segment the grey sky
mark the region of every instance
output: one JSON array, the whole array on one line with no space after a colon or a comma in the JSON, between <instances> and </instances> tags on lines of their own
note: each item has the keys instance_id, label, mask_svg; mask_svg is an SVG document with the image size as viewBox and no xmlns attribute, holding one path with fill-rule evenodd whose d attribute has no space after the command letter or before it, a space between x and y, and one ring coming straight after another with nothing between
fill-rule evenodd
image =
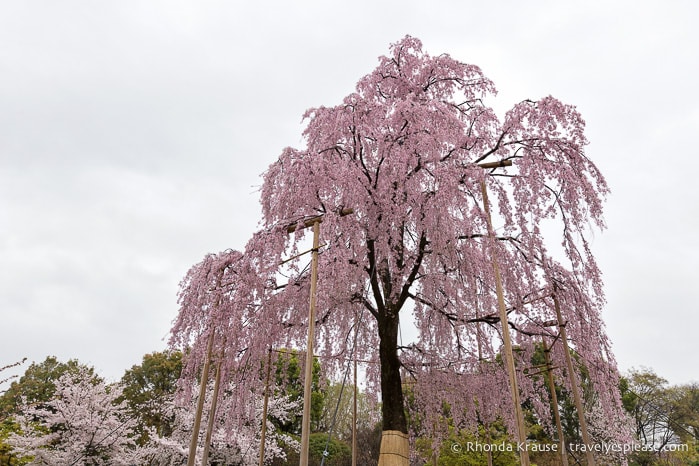
<instances>
[{"instance_id":1,"label":"grey sky","mask_svg":"<svg viewBox=\"0 0 699 466\"><path fill-rule=\"evenodd\" d=\"M208 252L242 248L258 223L258 177L286 146L301 146L301 116L308 107L337 104L388 50L388 46L408 33L421 39L429 54L445 53L481 67L501 91L492 103L501 114L518 100L552 95L577 106L588 123L589 155L605 173L613 191L605 211L609 229L594 238L594 247L605 274L608 303L604 315L621 370L645 364L675 384L699 379L699 370L691 363L699 320L699 252L694 243L699 214L696 180L699 119L697 6L691 1L525 2L380 2L363 0L350 2L310 1L234 2L0 1L0 366L25 357L41 362L49 354L93 364L106 378L117 379L145 353L162 349L177 308L178 283L188 269Z\"/></svg>"}]
</instances>

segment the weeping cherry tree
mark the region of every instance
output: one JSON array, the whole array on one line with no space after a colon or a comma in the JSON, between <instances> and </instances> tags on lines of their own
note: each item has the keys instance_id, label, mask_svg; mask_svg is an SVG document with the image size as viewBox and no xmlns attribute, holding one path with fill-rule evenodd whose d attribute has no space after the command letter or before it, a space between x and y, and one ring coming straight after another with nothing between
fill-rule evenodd
<instances>
[{"instance_id":1,"label":"weeping cherry tree","mask_svg":"<svg viewBox=\"0 0 699 466\"><path fill-rule=\"evenodd\" d=\"M456 424L467 426L503 419L512 433L517 425L507 395L507 376L498 360L502 353L503 329L498 318L497 280L501 282L508 323L515 344L525 348L551 317L553 285L557 283L569 337L582 363L592 366L592 383L606 394L618 377L599 313L604 300L600 273L586 238L591 228L603 228L603 201L609 191L603 176L585 154L584 121L574 107L550 97L519 102L501 118L484 102L495 93L495 86L478 67L460 62L447 55L429 56L418 39L408 36L391 46L389 55L380 57L377 69L360 79L355 90L336 106L314 108L306 111L305 148L286 148L265 173L261 194L263 217L261 227L236 259L237 267L216 265L216 257L183 284L182 312L190 321L179 320L173 334L203 356L209 336L219 331L226 375L239 378L245 367L259 367L270 347L305 347L310 274L301 251L309 237L304 225L321 220L316 313L318 352L339 361L350 355L353 332L358 331L357 357L377 362L367 367L368 383L381 394L383 430L409 433L403 385L407 378L413 380L418 408L436 416L447 401ZM543 259L554 244L567 264L564 281ZM541 398L536 385L521 373L522 360L516 377L525 398ZM606 413L619 409L618 398L611 394L598 398ZM260 377L247 377L248 389L259 393ZM403 333L412 328L416 336L403 342ZM223 283L226 298L215 297Z\"/></svg>"}]
</instances>

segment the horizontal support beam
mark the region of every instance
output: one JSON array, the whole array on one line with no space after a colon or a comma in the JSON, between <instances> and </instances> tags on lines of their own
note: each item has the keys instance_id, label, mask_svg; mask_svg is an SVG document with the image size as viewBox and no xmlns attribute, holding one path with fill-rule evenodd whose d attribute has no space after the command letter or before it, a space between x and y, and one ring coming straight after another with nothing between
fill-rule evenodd
<instances>
[{"instance_id":1,"label":"horizontal support beam","mask_svg":"<svg viewBox=\"0 0 699 466\"><path fill-rule=\"evenodd\" d=\"M316 223L322 223L324 214L311 217L303 221L303 226L299 229L304 229L308 228L312 226ZM298 228L299 221L295 223L289 224L286 228L287 233L290 234L296 231ZM353 214L355 209L349 208L345 208L340 211L339 215L342 217Z\"/></svg>"},{"instance_id":2,"label":"horizontal support beam","mask_svg":"<svg viewBox=\"0 0 699 466\"><path fill-rule=\"evenodd\" d=\"M487 162L478 164L478 166L485 169L489 169L510 166L512 166L512 160L506 159L507 160L503 160L492 162Z\"/></svg>"}]
</instances>

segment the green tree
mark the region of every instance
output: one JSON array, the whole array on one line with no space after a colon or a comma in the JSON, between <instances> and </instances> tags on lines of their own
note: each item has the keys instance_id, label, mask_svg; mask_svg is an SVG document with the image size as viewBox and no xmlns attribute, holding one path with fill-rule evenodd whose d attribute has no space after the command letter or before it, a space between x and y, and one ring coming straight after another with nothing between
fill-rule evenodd
<instances>
[{"instance_id":1,"label":"green tree","mask_svg":"<svg viewBox=\"0 0 699 466\"><path fill-rule=\"evenodd\" d=\"M323 402L317 431L326 432L332 431L332 436L350 443L352 434L353 385L345 382L344 389L342 383L328 382L323 391ZM360 391L357 398L357 427L373 428L377 421L368 396Z\"/></svg>"},{"instance_id":2,"label":"green tree","mask_svg":"<svg viewBox=\"0 0 699 466\"><path fill-rule=\"evenodd\" d=\"M620 378L619 384L619 388L621 396L622 405L627 413L632 414L636 409L638 401L638 396L631 390L630 386L630 382L628 378L624 376Z\"/></svg>"},{"instance_id":3,"label":"green tree","mask_svg":"<svg viewBox=\"0 0 699 466\"><path fill-rule=\"evenodd\" d=\"M493 466L514 466L519 464L516 445L511 442L502 423L493 424L487 433L484 427L480 425L478 433L466 430L450 429L450 435L439 444L438 466L479 466L488 464L488 454L490 453ZM431 439L420 439L418 448L425 457L433 458Z\"/></svg>"},{"instance_id":4,"label":"green tree","mask_svg":"<svg viewBox=\"0 0 699 466\"><path fill-rule=\"evenodd\" d=\"M302 401L304 387L302 377L302 368L298 352L293 350L279 350L275 366L275 379L276 391L275 396L289 396L289 401ZM312 373L311 414L310 426L313 432L320 430L324 403L324 393L321 384L321 366L318 359L314 358ZM287 422L273 420L274 424L283 432L298 435L301 431L302 415L297 415Z\"/></svg>"},{"instance_id":5,"label":"green tree","mask_svg":"<svg viewBox=\"0 0 699 466\"><path fill-rule=\"evenodd\" d=\"M345 442L335 439L328 440L327 434L318 432L311 435L309 441L309 461L312 464L320 464L327 446L327 455L324 464L327 466L351 466L351 448Z\"/></svg>"},{"instance_id":6,"label":"green tree","mask_svg":"<svg viewBox=\"0 0 699 466\"><path fill-rule=\"evenodd\" d=\"M630 464L634 466L642 466L674 464L699 465L699 452L697 448L699 429L699 385L695 383L682 386L670 386L666 380L648 368L633 369L621 380L620 389L623 405L632 418L637 439L642 443L655 447L657 451L636 452L629 456ZM686 444L689 451L660 451L662 447L674 444Z\"/></svg>"},{"instance_id":7,"label":"green tree","mask_svg":"<svg viewBox=\"0 0 699 466\"><path fill-rule=\"evenodd\" d=\"M672 411L669 413L668 420L670 427L680 441L688 446L688 451L678 451L673 455L681 460L683 464L695 466L699 466L699 383L694 383L669 388L670 396L672 400Z\"/></svg>"},{"instance_id":8,"label":"green tree","mask_svg":"<svg viewBox=\"0 0 699 466\"><path fill-rule=\"evenodd\" d=\"M670 426L680 440L686 443L699 441L699 383L694 383L670 388L671 397L673 401L672 405L673 409L669 416L669 420Z\"/></svg>"},{"instance_id":9,"label":"green tree","mask_svg":"<svg viewBox=\"0 0 699 466\"><path fill-rule=\"evenodd\" d=\"M19 459L12 453L12 448L7 442L8 438L14 433L19 433L19 426L9 417L9 413L4 415L0 410L0 466L13 466L23 464L26 462ZM0 373L6 370L20 365L26 361L26 357L23 360L0 368ZM0 388L5 384L17 376L4 376L0 374ZM0 396L0 403L2 402L2 398Z\"/></svg>"},{"instance_id":10,"label":"green tree","mask_svg":"<svg viewBox=\"0 0 699 466\"><path fill-rule=\"evenodd\" d=\"M19 466L27 463L31 460L28 458L21 458L14 454L12 447L6 442L12 434L20 434L20 427L12 418L8 418L0 422L0 466Z\"/></svg>"},{"instance_id":11,"label":"green tree","mask_svg":"<svg viewBox=\"0 0 699 466\"><path fill-rule=\"evenodd\" d=\"M48 356L42 363L33 362L18 381L13 381L9 388L0 398L0 419L4 419L16 413L23 397L30 403L39 403L49 401L55 392L54 382L66 372L78 373L81 366L86 367L73 358L65 363L60 361L54 356ZM94 375L94 368L87 369Z\"/></svg>"},{"instance_id":12,"label":"green tree","mask_svg":"<svg viewBox=\"0 0 699 466\"><path fill-rule=\"evenodd\" d=\"M628 373L629 387L635 396L635 401L631 414L634 420L636 435L641 442L662 447L673 440L674 433L668 422L672 405L667 380L659 376L652 369L644 368L640 370L633 369Z\"/></svg>"},{"instance_id":13,"label":"green tree","mask_svg":"<svg viewBox=\"0 0 699 466\"><path fill-rule=\"evenodd\" d=\"M166 437L171 436L172 430L173 416L167 405L172 403L182 369L182 353L178 351L166 351L147 354L143 357L142 363L127 370L121 380L123 387L123 394L120 400L125 400L132 415L136 415L140 421L137 429L140 444L144 444L148 439L148 428L152 428L159 436Z\"/></svg>"}]
</instances>

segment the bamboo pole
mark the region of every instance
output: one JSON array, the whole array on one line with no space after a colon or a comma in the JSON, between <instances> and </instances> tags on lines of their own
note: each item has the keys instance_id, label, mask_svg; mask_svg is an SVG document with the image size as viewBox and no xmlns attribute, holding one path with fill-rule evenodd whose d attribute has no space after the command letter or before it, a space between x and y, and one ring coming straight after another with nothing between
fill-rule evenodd
<instances>
[{"instance_id":1,"label":"bamboo pole","mask_svg":"<svg viewBox=\"0 0 699 466\"><path fill-rule=\"evenodd\" d=\"M551 348L547 348L545 339L542 335L542 342L546 367L547 379L548 386L551 394L551 401L554 418L555 423L558 435L562 466L568 466L568 461L567 457L566 444L561 422L555 385L552 372L552 367L549 354Z\"/></svg>"},{"instance_id":2,"label":"bamboo pole","mask_svg":"<svg viewBox=\"0 0 699 466\"><path fill-rule=\"evenodd\" d=\"M210 366L214 335L214 330L212 329L207 346L207 354L204 366L202 370L200 385L199 395L193 428L190 442L187 466L194 466L198 441L197 441L201 426L201 420Z\"/></svg>"},{"instance_id":3,"label":"bamboo pole","mask_svg":"<svg viewBox=\"0 0 699 466\"><path fill-rule=\"evenodd\" d=\"M526 434L524 420L515 370L514 360L509 330L506 305L504 299L504 295L501 275L496 255L496 248L485 180L481 180L481 187L484 209L486 217L491 253L490 253L492 265L495 276L500 322L501 322L506 365L507 369L512 400L516 415L517 432L519 444L525 447L519 449L521 466L529 466L530 464L528 452L526 448Z\"/></svg>"},{"instance_id":4,"label":"bamboo pole","mask_svg":"<svg viewBox=\"0 0 699 466\"><path fill-rule=\"evenodd\" d=\"M564 353L572 391L582 435L584 444L586 445L585 452L586 454L587 466L595 466L595 461L592 452L592 446L588 431L581 399L577 383L576 371L574 371L565 327L562 316L558 299L554 291L553 298L556 316L564 349Z\"/></svg>"},{"instance_id":5,"label":"bamboo pole","mask_svg":"<svg viewBox=\"0 0 699 466\"><path fill-rule=\"evenodd\" d=\"M223 360L222 354L217 364L215 378L212 402L211 403L203 451L202 456L202 466L208 464L209 453L211 441L215 420L219 391L221 375L221 367Z\"/></svg>"},{"instance_id":6,"label":"bamboo pole","mask_svg":"<svg viewBox=\"0 0 699 466\"><path fill-rule=\"evenodd\" d=\"M266 372L265 389L264 396L262 418L261 433L259 457L259 466L263 466L264 462L266 437L268 408L269 392L269 388L271 369L272 347L269 348Z\"/></svg>"},{"instance_id":7,"label":"bamboo pole","mask_svg":"<svg viewBox=\"0 0 699 466\"><path fill-rule=\"evenodd\" d=\"M300 458L300 466L308 466L309 447L310 435L310 418L311 398L312 382L313 356L315 325L316 288L317 286L318 264L319 231L320 219L317 219L313 224L313 247L311 267L311 280L309 309L307 345L305 367L304 392L304 398L302 424L302 432Z\"/></svg>"}]
</instances>

